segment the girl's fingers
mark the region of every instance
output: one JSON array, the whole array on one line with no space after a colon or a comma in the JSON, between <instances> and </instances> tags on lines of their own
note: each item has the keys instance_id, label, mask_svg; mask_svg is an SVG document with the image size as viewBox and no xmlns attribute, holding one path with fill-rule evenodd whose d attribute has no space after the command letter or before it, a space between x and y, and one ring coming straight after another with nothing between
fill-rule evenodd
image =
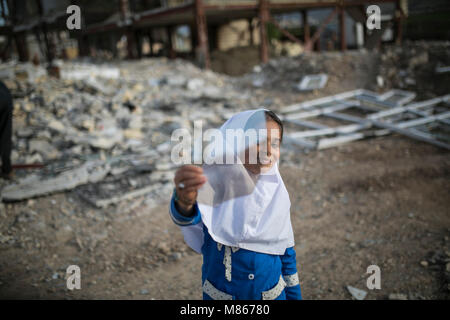
<instances>
[{"instance_id":1,"label":"girl's fingers","mask_svg":"<svg viewBox=\"0 0 450 320\"><path fill-rule=\"evenodd\" d=\"M185 165L177 170L175 176L175 181L178 181L186 179L195 177L203 174L203 169L200 167L195 166L191 165Z\"/></svg>"},{"instance_id":2,"label":"girl's fingers","mask_svg":"<svg viewBox=\"0 0 450 320\"><path fill-rule=\"evenodd\" d=\"M205 182L200 183L195 185L193 185L185 189L183 189L186 193L193 192L193 191L197 191Z\"/></svg>"},{"instance_id":3,"label":"girl's fingers","mask_svg":"<svg viewBox=\"0 0 450 320\"><path fill-rule=\"evenodd\" d=\"M182 169L188 170L192 171L195 171L201 173L203 173L203 169L201 167L193 165L185 165L180 168Z\"/></svg>"},{"instance_id":4,"label":"girl's fingers","mask_svg":"<svg viewBox=\"0 0 450 320\"><path fill-rule=\"evenodd\" d=\"M203 169L200 167L192 165L187 165L183 166L177 170L177 173L183 174L186 173L194 173L201 174L203 173Z\"/></svg>"},{"instance_id":5,"label":"girl's fingers","mask_svg":"<svg viewBox=\"0 0 450 320\"><path fill-rule=\"evenodd\" d=\"M207 180L206 176L203 175L203 169L199 167L191 165L186 165L177 170L174 180L177 192L179 195L180 199L184 199L184 201L195 202L197 195L197 191ZM180 189L179 184L183 183L184 187Z\"/></svg>"},{"instance_id":6,"label":"girl's fingers","mask_svg":"<svg viewBox=\"0 0 450 320\"><path fill-rule=\"evenodd\" d=\"M175 177L175 181L181 181L204 176L204 175L199 173L193 172L178 172L180 173L176 173Z\"/></svg>"},{"instance_id":7,"label":"girl's fingers","mask_svg":"<svg viewBox=\"0 0 450 320\"><path fill-rule=\"evenodd\" d=\"M192 179L201 179L205 181L206 181L206 177L203 175L203 171L202 168L190 165L186 165L188 166L184 166L177 170L177 171L174 178L174 182L177 186L181 181L185 186L186 187L188 185L185 183Z\"/></svg>"},{"instance_id":8,"label":"girl's fingers","mask_svg":"<svg viewBox=\"0 0 450 320\"><path fill-rule=\"evenodd\" d=\"M203 177L198 177L185 180L181 180L180 183L181 181L184 185L184 188L181 189L187 189L191 187L196 185L205 183L206 181L206 177L202 176ZM177 185L178 187L178 184Z\"/></svg>"}]
</instances>

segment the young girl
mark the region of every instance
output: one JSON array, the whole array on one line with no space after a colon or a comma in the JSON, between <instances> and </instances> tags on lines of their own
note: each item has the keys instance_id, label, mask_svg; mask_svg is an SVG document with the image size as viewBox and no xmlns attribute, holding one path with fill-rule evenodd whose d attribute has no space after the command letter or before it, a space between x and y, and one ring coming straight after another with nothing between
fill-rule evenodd
<instances>
[{"instance_id":1,"label":"young girl","mask_svg":"<svg viewBox=\"0 0 450 320\"><path fill-rule=\"evenodd\" d=\"M296 264L296 254L294 248L294 239L290 217L290 200L277 166L283 133L283 125L279 118L271 111L264 109L258 109L239 113L230 118L219 130L225 136L229 129L262 132L253 143L247 143L246 137L236 138L242 145L234 146L235 138L233 137L233 147L229 148L222 154L215 154L215 160L223 160L231 154L232 164L224 161L203 166L185 165L178 169L174 178L175 186L169 212L174 222L181 227L186 243L197 252L203 255L202 277L203 291L203 299L225 299L248 300L271 299L283 300L288 299L302 299ZM230 140L223 139L224 146L230 146Z\"/></svg>"}]
</instances>

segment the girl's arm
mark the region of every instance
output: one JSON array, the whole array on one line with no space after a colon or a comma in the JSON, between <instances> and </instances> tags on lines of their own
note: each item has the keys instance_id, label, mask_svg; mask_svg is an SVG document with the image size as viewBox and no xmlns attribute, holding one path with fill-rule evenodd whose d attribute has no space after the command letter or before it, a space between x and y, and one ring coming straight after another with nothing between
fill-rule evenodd
<instances>
[{"instance_id":1,"label":"girl's arm","mask_svg":"<svg viewBox=\"0 0 450 320\"><path fill-rule=\"evenodd\" d=\"M192 165L184 165L176 171L174 179L175 186L171 201L169 208L169 212L172 219L178 226L186 226L196 224L201 221L201 217L196 200L198 194L198 190L207 180L203 173L203 169L200 167Z\"/></svg>"},{"instance_id":2,"label":"girl's arm","mask_svg":"<svg viewBox=\"0 0 450 320\"><path fill-rule=\"evenodd\" d=\"M286 248L285 255L281 256L282 266L282 271L283 277L287 285L285 289L286 295L286 300L301 300L302 298L300 285L298 275L296 264L296 253L294 247Z\"/></svg>"},{"instance_id":3,"label":"girl's arm","mask_svg":"<svg viewBox=\"0 0 450 320\"><path fill-rule=\"evenodd\" d=\"M171 217L175 224L179 226L184 236L184 239L188 246L198 253L201 253L201 249L203 245L204 237L203 228L203 224L201 221L201 215L198 207L197 202L193 205L189 216L185 215L185 213L182 214L177 207L177 203L173 195L170 204L169 209L169 213Z\"/></svg>"},{"instance_id":4,"label":"girl's arm","mask_svg":"<svg viewBox=\"0 0 450 320\"><path fill-rule=\"evenodd\" d=\"M174 223L182 227L184 226L195 225L201 221L201 217L197 202L194 203L191 209L187 212L179 207L175 198L175 191L171 199L169 208L169 212L172 219Z\"/></svg>"}]
</instances>

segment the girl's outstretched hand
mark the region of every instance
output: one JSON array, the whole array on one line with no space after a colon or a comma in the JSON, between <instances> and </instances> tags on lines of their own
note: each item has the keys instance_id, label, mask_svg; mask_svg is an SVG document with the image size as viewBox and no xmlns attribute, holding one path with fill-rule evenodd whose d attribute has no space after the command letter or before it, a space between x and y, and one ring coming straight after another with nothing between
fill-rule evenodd
<instances>
[{"instance_id":1,"label":"girl's outstretched hand","mask_svg":"<svg viewBox=\"0 0 450 320\"><path fill-rule=\"evenodd\" d=\"M176 170L174 181L176 189L178 200L178 204L182 209L186 211L190 211L197 198L198 190L207 180L206 176L203 174L203 170L201 167L192 165L185 165Z\"/></svg>"}]
</instances>

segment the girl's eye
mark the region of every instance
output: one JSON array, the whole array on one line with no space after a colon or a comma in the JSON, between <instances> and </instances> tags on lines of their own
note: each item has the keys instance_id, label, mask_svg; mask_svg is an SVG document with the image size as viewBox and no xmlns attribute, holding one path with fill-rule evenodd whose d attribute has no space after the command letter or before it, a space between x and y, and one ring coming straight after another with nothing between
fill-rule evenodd
<instances>
[{"instance_id":1,"label":"girl's eye","mask_svg":"<svg viewBox=\"0 0 450 320\"><path fill-rule=\"evenodd\" d=\"M277 143L273 144L270 146L273 148L279 148L279 144Z\"/></svg>"}]
</instances>

